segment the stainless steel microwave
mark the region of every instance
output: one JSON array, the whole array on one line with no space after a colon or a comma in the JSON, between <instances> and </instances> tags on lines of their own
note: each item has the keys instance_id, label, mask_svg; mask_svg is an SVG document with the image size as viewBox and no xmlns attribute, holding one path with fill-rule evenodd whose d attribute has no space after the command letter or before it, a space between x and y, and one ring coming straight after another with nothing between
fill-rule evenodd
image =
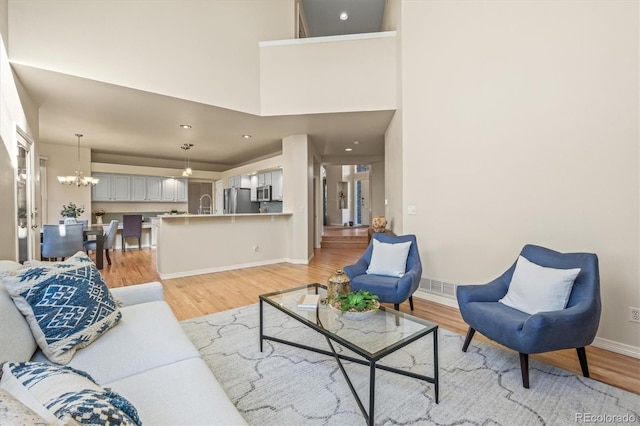
<instances>
[{"instance_id":1,"label":"stainless steel microwave","mask_svg":"<svg viewBox=\"0 0 640 426\"><path fill-rule=\"evenodd\" d=\"M272 189L270 185L266 185L268 186L262 186L257 188L257 200L262 202L263 201L271 201L271 189Z\"/></svg>"}]
</instances>

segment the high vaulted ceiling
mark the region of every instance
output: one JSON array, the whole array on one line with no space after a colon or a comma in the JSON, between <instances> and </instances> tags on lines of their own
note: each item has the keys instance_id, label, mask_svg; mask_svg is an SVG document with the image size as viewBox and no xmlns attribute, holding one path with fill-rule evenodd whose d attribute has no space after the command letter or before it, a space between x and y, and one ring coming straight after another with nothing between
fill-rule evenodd
<instances>
[{"instance_id":1,"label":"high vaulted ceiling","mask_svg":"<svg viewBox=\"0 0 640 426\"><path fill-rule=\"evenodd\" d=\"M350 164L371 158L381 158L384 154L384 134L394 111L381 111L266 117L262 117L204 104L73 76L13 62L15 73L38 108L40 116L40 142L75 146L77 142L74 133L83 133L82 146L92 148L92 161L164 167L181 167L185 153L178 148L186 141L195 145L191 155L192 166L199 170L224 171L260 158L265 158L280 153L282 138L295 134L307 134L328 162L334 164ZM385 0L303 0L310 36L349 34L380 31ZM359 148L351 153L345 152L345 147L352 147L356 140ZM343 10L349 14L348 21L340 21L339 16ZM192 128L184 131L177 124L190 124ZM242 139L241 134L252 134L250 139Z\"/></svg>"}]
</instances>

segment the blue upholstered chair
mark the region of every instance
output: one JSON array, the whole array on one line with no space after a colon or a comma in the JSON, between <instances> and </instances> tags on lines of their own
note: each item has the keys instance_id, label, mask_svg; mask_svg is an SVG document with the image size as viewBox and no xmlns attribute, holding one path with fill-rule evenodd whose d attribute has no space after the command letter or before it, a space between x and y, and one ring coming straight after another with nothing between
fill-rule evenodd
<instances>
[{"instance_id":1,"label":"blue upholstered chair","mask_svg":"<svg viewBox=\"0 0 640 426\"><path fill-rule=\"evenodd\" d=\"M394 309L399 310L399 304L409 299L410 309L413 310L413 301L412 294L418 289L422 273L422 267L415 235L406 235L398 236L381 233L375 233L368 247L356 264L345 266L344 271L349 278L351 291L366 290L378 296L381 302L394 304ZM371 263L374 246L374 240L388 244L393 244L411 242L407 258L404 273L401 277L371 274L367 272Z\"/></svg>"},{"instance_id":2,"label":"blue upholstered chair","mask_svg":"<svg viewBox=\"0 0 640 426\"><path fill-rule=\"evenodd\" d=\"M598 258L594 253L561 253L542 247L527 244L521 251L521 256L539 266L564 270L575 268L581 268L571 289L566 308L529 314L513 308L498 301L506 295L513 277L517 261L502 275L488 284L458 286L457 297L462 316L469 328L462 350L466 352L476 330L493 341L519 352L523 386L529 389L528 355L556 350L576 348L583 375L589 377L585 347L593 342L598 328L601 310Z\"/></svg>"},{"instance_id":3,"label":"blue upholstered chair","mask_svg":"<svg viewBox=\"0 0 640 426\"><path fill-rule=\"evenodd\" d=\"M46 259L51 259L55 260L58 258L64 259L73 255L79 251L83 251L83 225L79 224L59 225L43 225L43 233L41 247L41 258Z\"/></svg>"},{"instance_id":4,"label":"blue upholstered chair","mask_svg":"<svg viewBox=\"0 0 640 426\"><path fill-rule=\"evenodd\" d=\"M110 257L109 250L113 248L114 243L118 228L119 222L118 220L111 220L109 226L104 234L103 239L103 249L106 256L108 265L112 264ZM89 250L96 251L96 247L97 243L95 239L93 240L89 240L84 242L84 247L87 254Z\"/></svg>"}]
</instances>

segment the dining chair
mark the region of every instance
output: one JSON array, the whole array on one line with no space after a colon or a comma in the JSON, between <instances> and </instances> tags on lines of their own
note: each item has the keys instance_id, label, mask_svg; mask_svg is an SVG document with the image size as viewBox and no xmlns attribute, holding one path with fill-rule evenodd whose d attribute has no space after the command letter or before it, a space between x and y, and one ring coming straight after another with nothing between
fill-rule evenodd
<instances>
[{"instance_id":1,"label":"dining chair","mask_svg":"<svg viewBox=\"0 0 640 426\"><path fill-rule=\"evenodd\" d=\"M142 248L141 247L142 219L142 215L123 215L122 245L122 250L126 252L126 238L133 237L138 239L138 249Z\"/></svg>"},{"instance_id":2,"label":"dining chair","mask_svg":"<svg viewBox=\"0 0 640 426\"><path fill-rule=\"evenodd\" d=\"M108 265L112 264L110 257L109 250L113 248L114 243L118 228L119 222L118 220L111 220L111 221L104 235L103 240L103 249L106 256L107 261ZM96 247L97 243L95 239L93 240L89 240L84 242L84 247L87 254L90 250L95 251L98 249Z\"/></svg>"},{"instance_id":3,"label":"dining chair","mask_svg":"<svg viewBox=\"0 0 640 426\"><path fill-rule=\"evenodd\" d=\"M58 225L43 225L43 241L41 244L41 258L57 260L59 258L64 259L73 255L79 251L83 251L83 225L79 223L78 224Z\"/></svg>"}]
</instances>

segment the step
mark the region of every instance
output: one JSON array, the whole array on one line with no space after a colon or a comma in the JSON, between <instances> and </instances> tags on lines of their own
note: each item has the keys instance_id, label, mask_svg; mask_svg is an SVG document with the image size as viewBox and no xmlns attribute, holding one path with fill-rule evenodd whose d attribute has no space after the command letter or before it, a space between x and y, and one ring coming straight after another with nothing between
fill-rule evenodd
<instances>
[{"instance_id":1,"label":"step","mask_svg":"<svg viewBox=\"0 0 640 426\"><path fill-rule=\"evenodd\" d=\"M321 248L331 248L360 249L365 250L368 246L368 236L323 236L321 242Z\"/></svg>"}]
</instances>

